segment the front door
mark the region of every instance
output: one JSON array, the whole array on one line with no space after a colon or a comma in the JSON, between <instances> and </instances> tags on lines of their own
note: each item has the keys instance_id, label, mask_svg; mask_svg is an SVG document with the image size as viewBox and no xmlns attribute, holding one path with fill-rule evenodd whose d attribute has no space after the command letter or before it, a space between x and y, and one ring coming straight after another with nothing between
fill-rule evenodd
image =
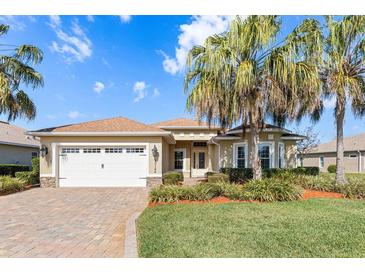
<instances>
[{"instance_id":1,"label":"front door","mask_svg":"<svg viewBox=\"0 0 365 274\"><path fill-rule=\"evenodd\" d=\"M207 158L207 153L206 149L194 149L192 153L193 154L192 157L193 162L192 165L192 177L204 177L207 171L208 171Z\"/></svg>"}]
</instances>

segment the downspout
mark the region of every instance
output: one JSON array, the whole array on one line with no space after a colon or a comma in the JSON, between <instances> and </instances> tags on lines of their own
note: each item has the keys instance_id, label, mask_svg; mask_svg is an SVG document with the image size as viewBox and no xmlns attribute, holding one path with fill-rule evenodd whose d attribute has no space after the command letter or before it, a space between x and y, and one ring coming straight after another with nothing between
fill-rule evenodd
<instances>
[{"instance_id":1,"label":"downspout","mask_svg":"<svg viewBox=\"0 0 365 274\"><path fill-rule=\"evenodd\" d=\"M216 137L212 137L210 141L212 141L210 142L218 146L218 170L219 172L221 167L220 154L220 144L214 141L214 138Z\"/></svg>"},{"instance_id":2,"label":"downspout","mask_svg":"<svg viewBox=\"0 0 365 274\"><path fill-rule=\"evenodd\" d=\"M359 149L358 151L357 151L359 155L358 168L358 173L361 173L362 171L362 164L361 153Z\"/></svg>"}]
</instances>

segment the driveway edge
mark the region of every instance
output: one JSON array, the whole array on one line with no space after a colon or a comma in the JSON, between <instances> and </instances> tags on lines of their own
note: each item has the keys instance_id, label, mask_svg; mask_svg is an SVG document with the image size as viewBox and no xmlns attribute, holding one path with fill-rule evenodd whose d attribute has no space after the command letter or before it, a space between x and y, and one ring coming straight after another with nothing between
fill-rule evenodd
<instances>
[{"instance_id":1,"label":"driveway edge","mask_svg":"<svg viewBox=\"0 0 365 274\"><path fill-rule=\"evenodd\" d=\"M136 229L136 221L142 212L142 211L132 214L132 215L128 220L126 224L125 231L124 253L124 258L138 258L137 240Z\"/></svg>"}]
</instances>

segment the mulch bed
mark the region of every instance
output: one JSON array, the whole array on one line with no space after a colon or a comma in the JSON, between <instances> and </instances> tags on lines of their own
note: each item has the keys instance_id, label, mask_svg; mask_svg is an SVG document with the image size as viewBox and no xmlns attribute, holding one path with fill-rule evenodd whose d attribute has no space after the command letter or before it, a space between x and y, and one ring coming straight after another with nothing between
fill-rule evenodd
<instances>
[{"instance_id":1,"label":"mulch bed","mask_svg":"<svg viewBox=\"0 0 365 274\"><path fill-rule=\"evenodd\" d=\"M220 196L221 197L216 197L210 200L202 201L198 201L182 200L175 202L150 202L148 206L153 207L157 205L176 204L200 204L209 203L220 204L236 202L242 202L246 203L253 202L258 202L258 201L236 200L230 200L230 199L226 197ZM301 199L305 200L313 198L344 198L343 194L332 192L327 192L304 189L303 198Z\"/></svg>"},{"instance_id":2,"label":"mulch bed","mask_svg":"<svg viewBox=\"0 0 365 274\"><path fill-rule=\"evenodd\" d=\"M303 194L303 198L304 200L314 198L344 198L344 196L342 194L334 192L327 192L311 190L305 190Z\"/></svg>"}]
</instances>

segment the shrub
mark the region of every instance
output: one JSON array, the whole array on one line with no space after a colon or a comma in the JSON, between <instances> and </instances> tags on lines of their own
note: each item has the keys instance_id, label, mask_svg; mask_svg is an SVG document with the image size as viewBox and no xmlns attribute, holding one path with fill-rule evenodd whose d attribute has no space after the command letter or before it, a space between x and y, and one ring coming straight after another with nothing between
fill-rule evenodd
<instances>
[{"instance_id":1,"label":"shrub","mask_svg":"<svg viewBox=\"0 0 365 274\"><path fill-rule=\"evenodd\" d=\"M215 173L211 175L208 175L208 183L215 183L223 181L224 182L229 182L229 176L223 173Z\"/></svg>"},{"instance_id":2,"label":"shrub","mask_svg":"<svg viewBox=\"0 0 365 274\"><path fill-rule=\"evenodd\" d=\"M329 165L327 169L328 172L331 173L336 173L336 165Z\"/></svg>"},{"instance_id":3,"label":"shrub","mask_svg":"<svg viewBox=\"0 0 365 274\"><path fill-rule=\"evenodd\" d=\"M170 171L172 172L166 172L164 175L163 173L163 178L162 178L164 186L165 185L181 185L181 184L184 179L183 174L180 172Z\"/></svg>"},{"instance_id":4,"label":"shrub","mask_svg":"<svg viewBox=\"0 0 365 274\"><path fill-rule=\"evenodd\" d=\"M338 192L342 194L347 198L364 199L365 197L365 182L358 180L354 180L350 181L346 184L341 185L335 184L333 188L333 191Z\"/></svg>"},{"instance_id":5,"label":"shrub","mask_svg":"<svg viewBox=\"0 0 365 274\"><path fill-rule=\"evenodd\" d=\"M23 190L24 186L24 182L23 182L20 180L19 179L8 176L0 176L0 192L4 194L7 194L20 191Z\"/></svg>"},{"instance_id":6,"label":"shrub","mask_svg":"<svg viewBox=\"0 0 365 274\"><path fill-rule=\"evenodd\" d=\"M221 168L220 171L225 174L229 176L229 181L235 183L242 183L247 181L253 177L253 173L251 168Z\"/></svg>"},{"instance_id":7,"label":"shrub","mask_svg":"<svg viewBox=\"0 0 365 274\"><path fill-rule=\"evenodd\" d=\"M302 189L301 187L290 182L286 180L281 180L283 179L272 177L274 178L267 178L260 180L251 180L247 182L244 186L245 193L246 191L248 196L253 200L264 201L285 201L296 200L302 197Z\"/></svg>"},{"instance_id":8,"label":"shrub","mask_svg":"<svg viewBox=\"0 0 365 274\"><path fill-rule=\"evenodd\" d=\"M266 169L262 170L263 179L264 178L269 178L277 176L283 173L287 173L288 172L294 175L308 175L315 176L319 174L319 168L317 167L297 167L299 168L282 169L276 168L270 169ZM252 168L221 168L221 172L228 175L229 177L229 181L235 183L243 183L253 178L253 173Z\"/></svg>"},{"instance_id":9,"label":"shrub","mask_svg":"<svg viewBox=\"0 0 365 274\"><path fill-rule=\"evenodd\" d=\"M23 181L27 184L32 185L39 185L39 175L40 171L39 166L39 158L37 157L32 159L32 171L17 172L15 173L15 177Z\"/></svg>"},{"instance_id":10,"label":"shrub","mask_svg":"<svg viewBox=\"0 0 365 274\"><path fill-rule=\"evenodd\" d=\"M291 169L294 174L301 175L306 175L315 176L319 175L319 167L299 167Z\"/></svg>"},{"instance_id":11,"label":"shrub","mask_svg":"<svg viewBox=\"0 0 365 274\"><path fill-rule=\"evenodd\" d=\"M206 177L208 177L212 175L219 174L216 172L209 171L205 173Z\"/></svg>"},{"instance_id":12,"label":"shrub","mask_svg":"<svg viewBox=\"0 0 365 274\"><path fill-rule=\"evenodd\" d=\"M181 199L181 195L182 193L181 189L183 188L173 185L162 185L151 189L149 194L150 196L150 201L153 202L175 202Z\"/></svg>"},{"instance_id":13,"label":"shrub","mask_svg":"<svg viewBox=\"0 0 365 274\"><path fill-rule=\"evenodd\" d=\"M332 179L327 176L301 176L300 179L302 180L297 180L297 184L301 185L303 188L307 189L330 192L334 190L334 183L335 183Z\"/></svg>"},{"instance_id":14,"label":"shrub","mask_svg":"<svg viewBox=\"0 0 365 274\"><path fill-rule=\"evenodd\" d=\"M28 171L29 169L29 167L25 165L11 164L0 164L0 176L10 176L14 177L16 172L24 171Z\"/></svg>"}]
</instances>

